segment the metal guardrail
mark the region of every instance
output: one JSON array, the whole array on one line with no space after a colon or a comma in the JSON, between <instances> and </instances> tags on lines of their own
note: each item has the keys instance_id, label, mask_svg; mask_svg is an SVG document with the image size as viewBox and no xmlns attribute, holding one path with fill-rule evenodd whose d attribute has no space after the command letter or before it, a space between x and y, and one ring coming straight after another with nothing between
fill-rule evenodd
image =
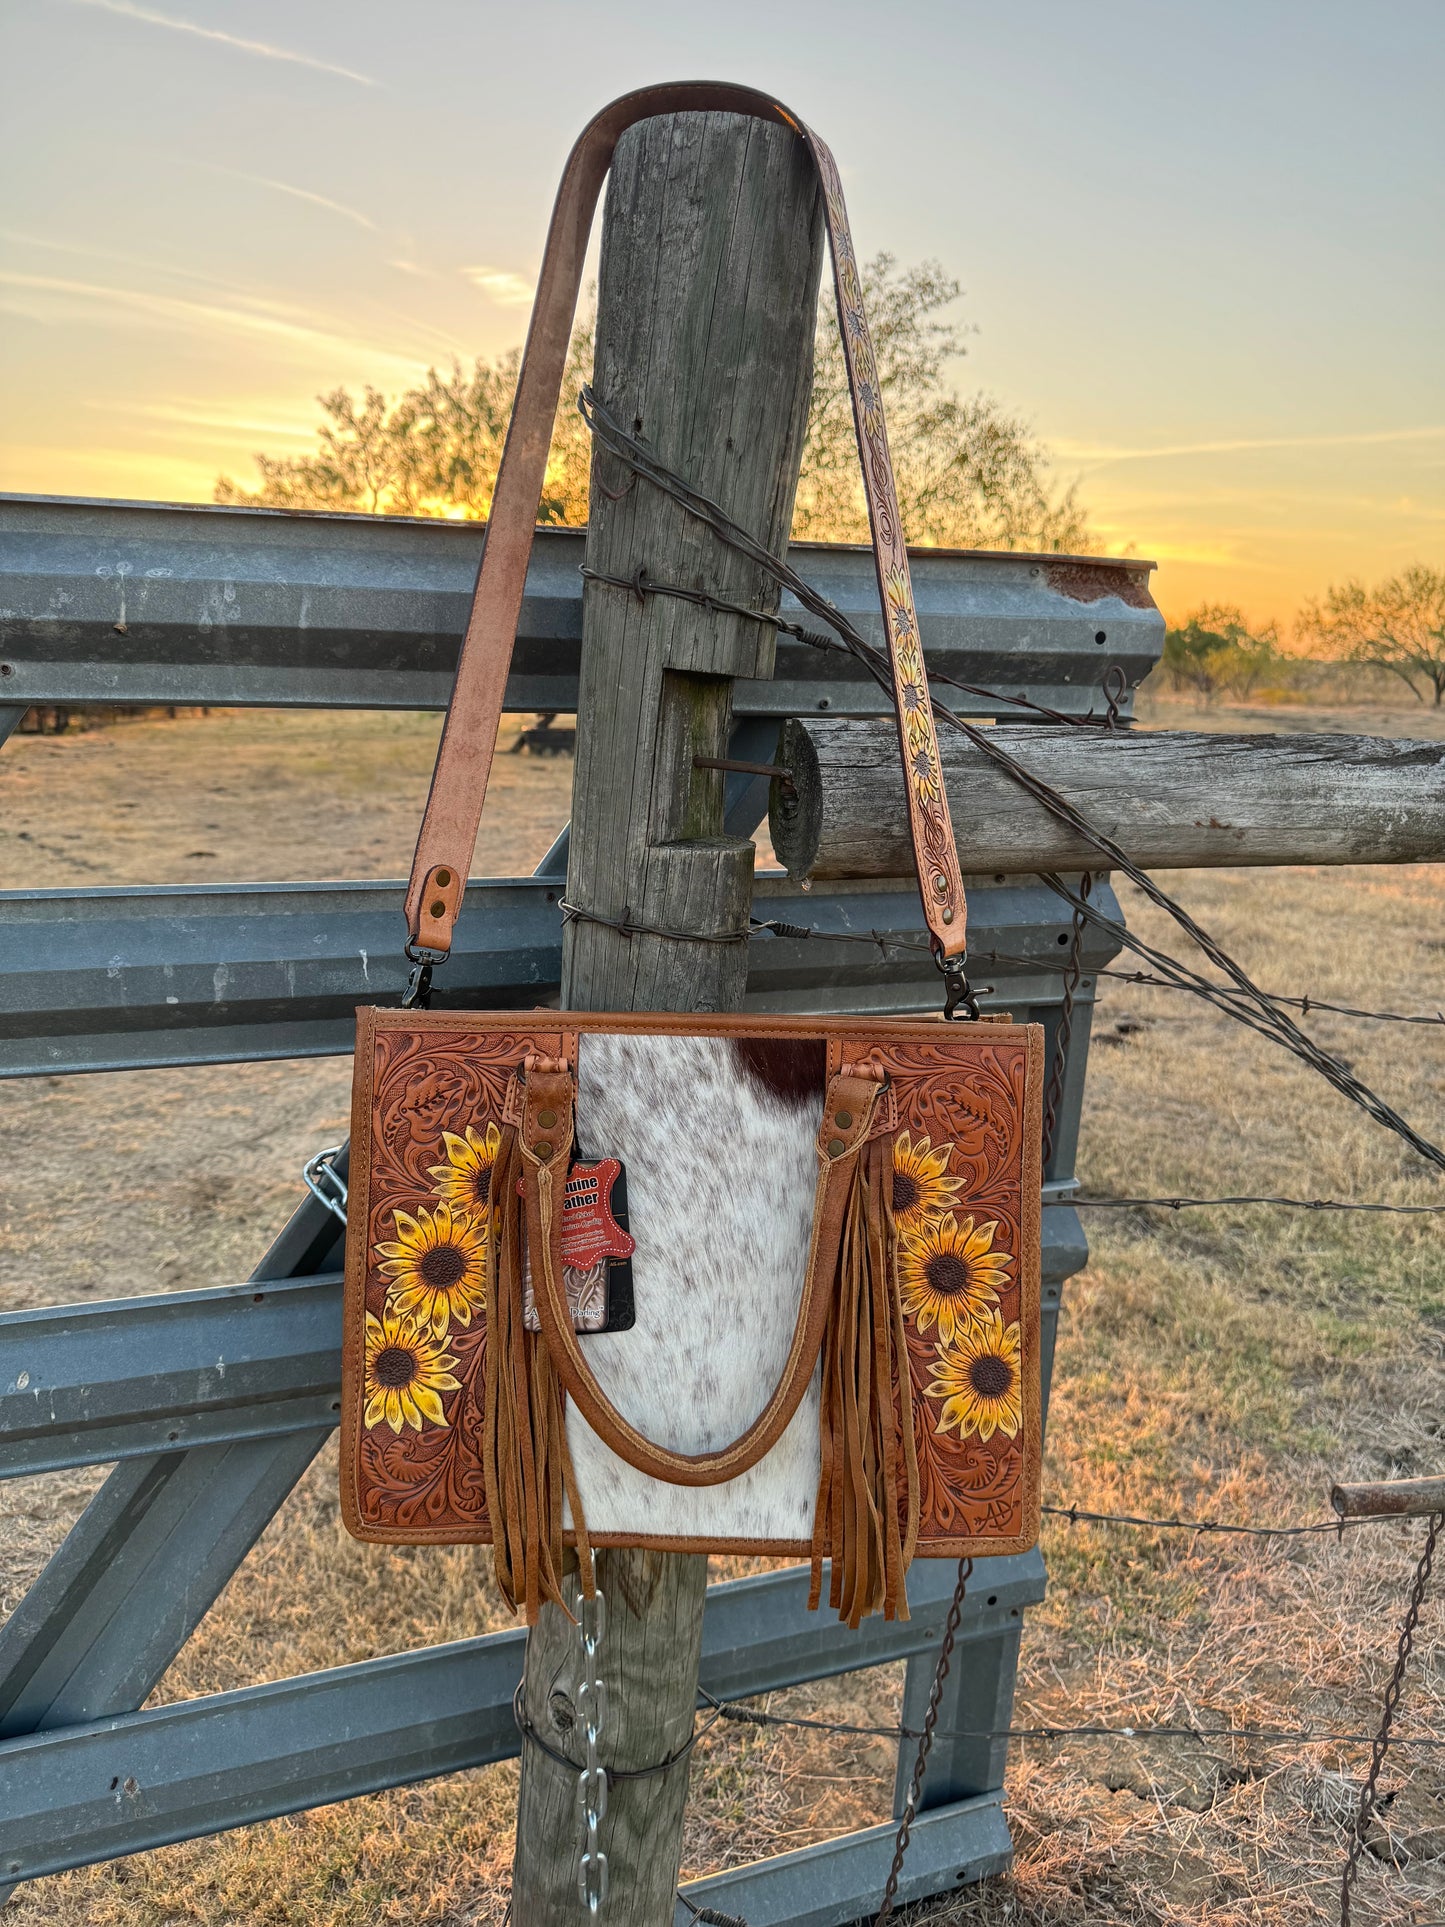
<instances>
[{"instance_id":1,"label":"metal guardrail","mask_svg":"<svg viewBox=\"0 0 1445 1927\"><path fill-rule=\"evenodd\" d=\"M75 1866L77 1841L86 1841L86 1858L108 1858L517 1755L520 1746L511 1700L521 1668L525 1634L520 1628L12 1740L0 1752L7 1770L0 1822L0 1874L14 1881ZM911 1620L850 1630L807 1611L808 1571L794 1568L716 1586L708 1591L699 1684L716 1697L738 1698L778 1690L847 1670L927 1654L938 1642L954 1583L949 1562L920 1561L910 1577ZM1035 1552L990 1562L987 1599L970 1601L959 1635L965 1647L1018 1625L1024 1607L1044 1597L1043 1562Z\"/></svg>"},{"instance_id":2,"label":"metal guardrail","mask_svg":"<svg viewBox=\"0 0 1445 1927\"><path fill-rule=\"evenodd\" d=\"M510 1709L523 1635L505 1633L141 1712L137 1711L335 1426L338 1403L340 1226L307 1193L248 1284L0 1315L0 1477L100 1462L115 1468L0 1634L0 1884L501 1758L517 1750ZM366 518L0 497L0 742L28 703L442 705L482 540L476 527ZM354 1004L399 994L400 884L316 883L0 893L0 1076L349 1051ZM964 680L1085 714L1115 661L1136 685L1163 641L1141 565L920 552L915 577L928 660ZM705 1623L703 1682L735 1697L904 1657L906 1721L916 1721L927 1693L951 1568L919 1561L910 1580L915 1619L851 1633L802 1612L805 1577L791 1569L713 1590ZM547 1001L558 985L565 832L534 878L478 882L469 893L443 1001L508 1007ZM838 1927L875 1903L891 1855L892 1828L878 1827L692 1884L690 1898L753 1922ZM1012 1849L1000 1804L1005 1746L976 1736L935 1748L901 1899L919 1898L1006 1867ZM758 936L747 994L752 1008L875 1011L935 1008L938 982L926 950ZM940 1724L980 1734L1009 1723L1023 1607L1043 1596L1043 1564L1036 1555L980 1563ZM1043 886L978 879L969 886L973 948L1027 960L987 971L990 1004L1058 1030L1065 927ZM565 709L575 700L581 536L546 530L535 548L509 705ZM779 650L779 681L740 687L734 755L765 759L778 716L877 713L878 695L837 660L802 648ZM759 879L758 912L839 936L877 930L915 945L923 936L911 890L848 885L802 894L783 879ZM1096 970L1110 955L1089 940L1046 1190L1070 1192ZM869 552L809 547L793 559L864 627L875 621ZM1063 1283L1088 1256L1074 1212L1044 1214L1044 1397ZM729 830L748 835L766 811L765 785L729 778Z\"/></svg>"},{"instance_id":3,"label":"metal guardrail","mask_svg":"<svg viewBox=\"0 0 1445 1927\"><path fill-rule=\"evenodd\" d=\"M350 1053L357 1004L398 1000L407 976L401 953L403 883L230 884L0 893L0 1076ZM757 915L851 937L878 931L909 946L884 950L866 944L758 935L751 946L747 1007L756 1010L847 1008L878 1013L934 1007L938 974L922 942L914 889L874 885L803 893L782 880L760 879L754 893ZM560 974L562 882L531 878L475 882L467 893L437 1007L526 1008L555 996ZM1069 924L1033 885L1017 882L970 889L970 922L976 947L1054 960ZM1048 981L1013 971L1006 994L1048 997Z\"/></svg>"},{"instance_id":4,"label":"metal guardrail","mask_svg":"<svg viewBox=\"0 0 1445 1927\"><path fill-rule=\"evenodd\" d=\"M446 705L485 534L478 524L323 513L103 502L0 494L0 703L88 703L441 709ZM1068 713L1104 712L1098 691L1109 665L1119 663L1132 691L1159 656L1163 626L1147 590L1149 563L918 550L914 592L929 663L969 683L1034 698ZM575 710L582 618L583 531L541 528L534 543L506 702L512 711ZM773 681L734 684L734 712L739 715L886 714L882 695L851 661L780 637ZM800 543L789 560L871 638L882 641L872 550ZM796 620L803 611L785 595L782 610Z\"/></svg>"}]
</instances>

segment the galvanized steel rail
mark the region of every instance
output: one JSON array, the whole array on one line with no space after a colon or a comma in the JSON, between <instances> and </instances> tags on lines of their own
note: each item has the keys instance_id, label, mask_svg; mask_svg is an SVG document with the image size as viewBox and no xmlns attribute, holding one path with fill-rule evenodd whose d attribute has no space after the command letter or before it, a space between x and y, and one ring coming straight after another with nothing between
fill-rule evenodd
<instances>
[{"instance_id":1,"label":"galvanized steel rail","mask_svg":"<svg viewBox=\"0 0 1445 1927\"><path fill-rule=\"evenodd\" d=\"M510 1632L159 1708L138 1709L335 1426L339 1401L339 1225L307 1194L248 1283L0 1316L0 1477L91 1463L116 1467L0 1634L0 1884L503 1758L518 1749L510 1710L523 1634ZM351 516L0 497L0 743L31 703L443 707L483 536L475 526ZM399 995L400 882L0 892L0 1076L345 1053L355 1003ZM913 564L927 657L960 679L1085 715L1115 662L1133 689L1159 655L1163 629L1141 564L921 551ZM703 1685L732 1698L906 1657L905 1724L927 1689L952 1567L919 1561L910 1580L914 1620L850 1633L804 1613L805 1575L790 1569L714 1589L705 1622ZM458 931L446 1001L525 1006L558 984L565 832L533 878L474 883ZM767 935L754 940L747 1002L755 1009L892 1011L935 1007L938 983L927 953ZM883 1886L893 1829L883 1826L694 1883L691 1900L766 1923L832 1927L866 1912ZM1000 1805L1005 1747L961 1737L934 1754L903 1900L1002 1870L1012 1852ZM981 1735L1008 1726L1023 1608L1044 1593L1038 1554L979 1563L942 1725ZM1006 952L984 1004L1058 1029L1066 923L1041 885L980 879L969 886L974 952ZM575 703L583 536L546 530L534 547L508 707L565 710ZM739 684L733 757L767 762L780 716L878 714L881 697L843 659L784 643L773 684ZM807 894L766 877L757 884L758 915L841 935L921 935L912 889L845 884ZM1113 951L1089 937L1046 1191L1070 1195L1094 978ZM869 551L804 545L792 561L865 628L877 620ZM1046 1213L1043 1264L1045 1395L1063 1281L1083 1266L1088 1249L1072 1209ZM766 778L729 777L729 829L747 835L766 812Z\"/></svg>"},{"instance_id":2,"label":"galvanized steel rail","mask_svg":"<svg viewBox=\"0 0 1445 1927\"><path fill-rule=\"evenodd\" d=\"M441 709L446 706L485 534L479 524L325 513L84 501L0 494L0 703L88 703ZM1104 707L1097 693L1109 664L1120 663L1132 691L1160 654L1163 624L1148 595L1148 563L920 550L916 598L929 662L969 683L1032 697L1073 715ZM513 711L575 710L585 536L580 530L539 529L534 543L506 703ZM736 715L886 714L881 694L848 659L783 638L773 681L735 683ZM861 547L801 543L789 551L791 562L871 638L882 641L872 551ZM783 613L803 613L785 595Z\"/></svg>"}]
</instances>

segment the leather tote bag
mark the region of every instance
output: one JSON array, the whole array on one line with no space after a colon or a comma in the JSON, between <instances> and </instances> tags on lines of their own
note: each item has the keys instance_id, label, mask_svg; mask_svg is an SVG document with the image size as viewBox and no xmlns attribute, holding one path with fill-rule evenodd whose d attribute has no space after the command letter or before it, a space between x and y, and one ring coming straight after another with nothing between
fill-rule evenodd
<instances>
[{"instance_id":1,"label":"leather tote bag","mask_svg":"<svg viewBox=\"0 0 1445 1927\"><path fill-rule=\"evenodd\" d=\"M1040 1442L1038 1295L1042 1033L1037 1026L915 1018L433 1011L408 1007L359 1011L353 1101L343 1357L342 1488L345 1524L367 1541L492 1543L500 1586L529 1619L559 1594L565 1547L575 1548L588 1594L596 1545L809 1557L816 1605L828 1560L830 1604L852 1625L868 1612L907 1614L905 1574L912 1557L1018 1552L1037 1537ZM888 644L923 911L940 966L962 982L965 908L856 265L833 156L818 138L766 96L730 86L688 83L630 94L595 118L570 156L555 209L470 619L406 901L414 982L447 954L480 818L591 216L618 135L649 114L718 108L785 123L805 142L821 178Z\"/></svg>"}]
</instances>

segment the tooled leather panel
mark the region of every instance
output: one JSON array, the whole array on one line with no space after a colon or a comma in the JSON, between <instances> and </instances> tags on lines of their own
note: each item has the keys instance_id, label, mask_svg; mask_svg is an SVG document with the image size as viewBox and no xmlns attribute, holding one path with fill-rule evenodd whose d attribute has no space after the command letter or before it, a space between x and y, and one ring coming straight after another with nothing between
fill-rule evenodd
<instances>
[{"instance_id":1,"label":"tooled leather panel","mask_svg":"<svg viewBox=\"0 0 1445 1927\"><path fill-rule=\"evenodd\" d=\"M849 1057L876 1049L890 1074L897 1117L894 1154L899 1250L922 1490L920 1553L976 1540L1014 1542L1031 1534L1038 1459L1037 1213L1024 1203L1039 1174L1025 1124L1038 1093L1026 1090L1030 1042L1024 1030L855 1021L827 1025L833 1041L845 1034ZM490 1140L513 1070L529 1053L575 1058L575 1029L601 1028L596 1019L552 1018L547 1029L433 1013L407 1024L388 1014L376 1026L370 1170L353 1189L366 1203L363 1293L348 1294L349 1432L356 1439L355 1520L364 1535L400 1539L489 1539L480 1460L483 1321L458 1220L482 1200ZM358 1332L363 1310L412 1348L412 1359L386 1358ZM817 1022L756 1020L754 1033L789 1046ZM417 1387L410 1402L399 1385L389 1423L381 1381L406 1369ZM706 1504L691 1494L688 1522L706 1544ZM745 1026L736 1021L717 1030L736 1048ZM426 1252L440 1244L454 1255L426 1266ZM798 1461L816 1467L812 1441Z\"/></svg>"},{"instance_id":2,"label":"tooled leather panel","mask_svg":"<svg viewBox=\"0 0 1445 1927\"><path fill-rule=\"evenodd\" d=\"M493 1139L513 1072L529 1053L560 1056L564 1045L558 1029L476 1030L454 1022L451 1027L377 1025L373 1061L371 1153L366 1185L365 1313L382 1325L379 1350L373 1324L351 1348L358 1363L346 1395L357 1406L356 1510L362 1528L399 1537L489 1537L481 1453L485 1326L475 1268L467 1268L478 1241L476 1229L487 1199L489 1124ZM366 1411L387 1379L397 1380L395 1405L366 1424ZM378 1246L404 1247L390 1268ZM428 1390L439 1400L444 1422L437 1424ZM361 1319L352 1294L351 1316Z\"/></svg>"},{"instance_id":3,"label":"tooled leather panel","mask_svg":"<svg viewBox=\"0 0 1445 1927\"><path fill-rule=\"evenodd\" d=\"M920 1552L930 1540L1016 1537L1032 1531L1030 1488L1040 1449L1038 1406L1038 1245L1024 1204L1031 1160L1025 1138L1028 1047L970 1029L962 1048L956 1034L942 1034L935 1043L886 1044L881 1052L897 1100L900 1129L894 1140L894 1202L906 1339L913 1384L921 1501Z\"/></svg>"}]
</instances>

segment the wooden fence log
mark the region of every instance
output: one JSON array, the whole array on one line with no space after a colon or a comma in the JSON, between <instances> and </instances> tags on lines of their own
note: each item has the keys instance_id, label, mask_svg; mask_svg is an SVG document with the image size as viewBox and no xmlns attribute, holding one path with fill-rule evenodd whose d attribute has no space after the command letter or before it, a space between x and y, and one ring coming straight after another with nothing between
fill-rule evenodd
<instances>
[{"instance_id":1,"label":"wooden fence log","mask_svg":"<svg viewBox=\"0 0 1445 1927\"><path fill-rule=\"evenodd\" d=\"M1445 1511L1445 1476L1426 1476L1417 1478L1350 1484L1338 1484L1331 1488L1330 1498L1333 1508L1341 1518L1405 1517L1426 1516Z\"/></svg>"},{"instance_id":2,"label":"wooden fence log","mask_svg":"<svg viewBox=\"0 0 1445 1927\"><path fill-rule=\"evenodd\" d=\"M623 137L614 160L604 213L594 382L600 401L781 556L785 548L805 431L822 236L820 194L801 145L788 130L728 114L649 119ZM758 624L589 582L586 590L568 893L571 902L603 917L706 936L747 930L754 845L724 834L724 775L693 760L727 756L733 678L771 675L773 634ZM653 1767L684 1745L693 1725L707 1559L699 1555L608 1548L596 1560L608 1611L600 1665L607 1696L600 1759L623 1770ZM576 1009L716 1011L741 1007L748 944L626 936L604 924L579 919L564 929L562 1006ZM776 607L776 593L760 573L609 456L594 459L587 564L596 571L629 578L636 568L755 607ZM688 1763L643 1778L612 1781L601 1844L609 1859L608 1927L662 1927L673 1920ZM573 1927L587 1917L578 1897L578 1775L524 1745L513 1900L518 1927ZM581 1678L578 1632L556 1608L546 1609L528 1641L523 1690L527 1715L549 1747L582 1765L576 1692ZM706 1523L708 1495L698 1493L699 1525Z\"/></svg>"},{"instance_id":3,"label":"wooden fence log","mask_svg":"<svg viewBox=\"0 0 1445 1927\"><path fill-rule=\"evenodd\" d=\"M1082 729L1015 725L992 727L989 736L1147 869L1309 864L1400 863L1445 860L1445 744L1326 734L1276 735ZM791 875L821 879L895 877L913 873L896 733L891 721L808 720L785 723L777 759L792 772L793 788L773 782L769 818L774 850ZM940 729L946 785L961 861L969 872L1002 875L1102 867L1095 851L965 738L945 725Z\"/></svg>"}]
</instances>

